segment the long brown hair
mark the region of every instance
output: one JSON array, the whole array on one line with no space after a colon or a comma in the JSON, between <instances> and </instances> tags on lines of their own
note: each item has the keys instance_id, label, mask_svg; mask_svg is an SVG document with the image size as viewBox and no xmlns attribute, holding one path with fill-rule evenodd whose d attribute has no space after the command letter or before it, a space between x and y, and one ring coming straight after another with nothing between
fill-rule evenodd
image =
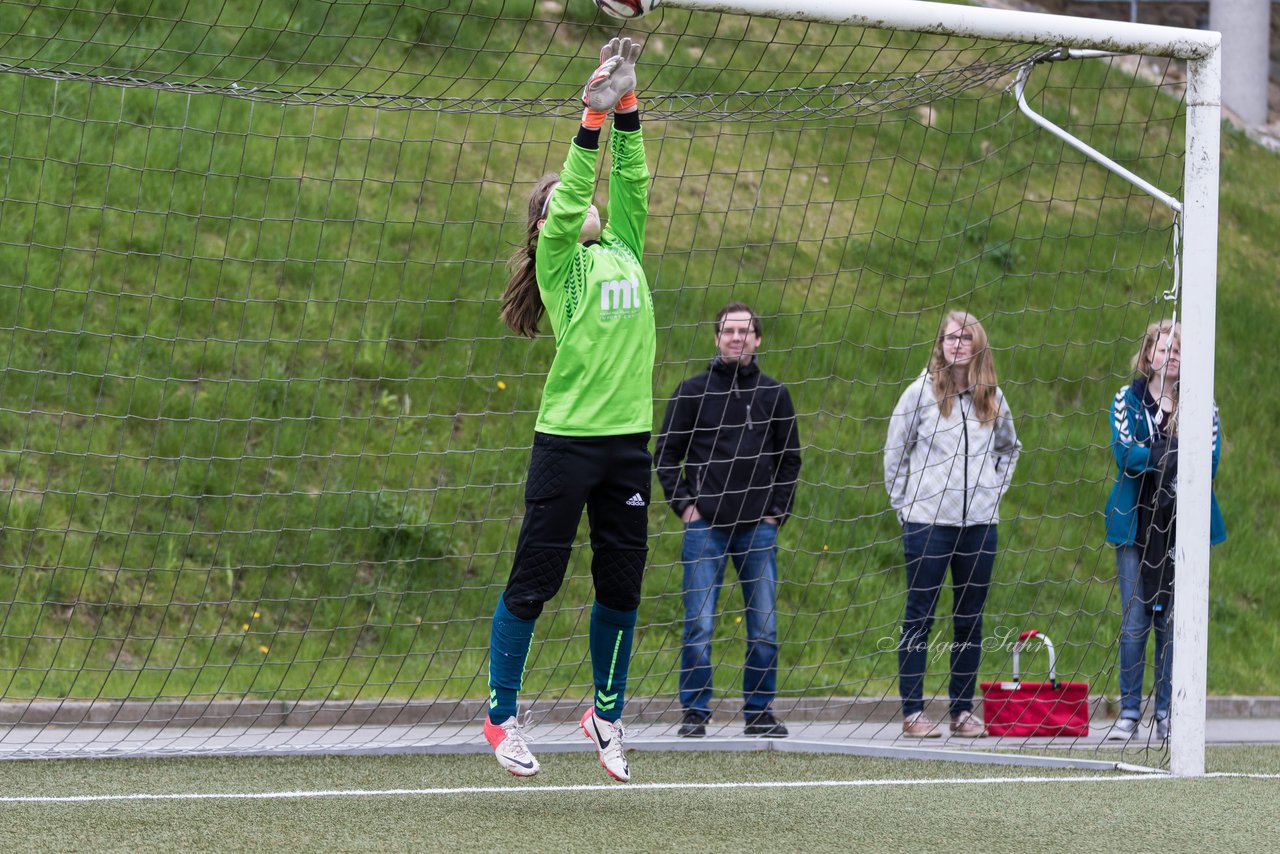
<instances>
[{"instance_id":1,"label":"long brown hair","mask_svg":"<svg viewBox=\"0 0 1280 854\"><path fill-rule=\"evenodd\" d=\"M541 177L535 185L528 200L528 219L525 245L512 256L508 263L509 279L502 298L501 319L510 329L518 334L533 339L539 333L539 323L545 312L536 282L536 249L539 232L538 222L545 218L545 207L551 192L559 181L559 174L550 173Z\"/></svg>"},{"instance_id":2,"label":"long brown hair","mask_svg":"<svg viewBox=\"0 0 1280 854\"><path fill-rule=\"evenodd\" d=\"M1140 347L1131 360L1131 367L1135 374L1143 378L1148 382L1153 378L1152 365L1152 355L1161 335L1170 335L1180 341L1180 325L1170 318L1151 323L1146 329ZM1170 435L1177 435L1177 416L1179 409L1179 384L1175 382L1164 389L1163 393L1169 395L1174 403L1168 427Z\"/></svg>"},{"instance_id":3,"label":"long brown hair","mask_svg":"<svg viewBox=\"0 0 1280 854\"><path fill-rule=\"evenodd\" d=\"M949 418L953 401L963 389L957 389L951 365L947 363L943 348L943 344L948 326L954 323L973 334L972 355L969 366L969 377L973 394L975 414L983 424L992 422L999 414L997 395L997 376L987 334L980 322L971 314L961 311L953 311L946 314L939 325L928 367L933 380L933 391L941 413Z\"/></svg>"}]
</instances>

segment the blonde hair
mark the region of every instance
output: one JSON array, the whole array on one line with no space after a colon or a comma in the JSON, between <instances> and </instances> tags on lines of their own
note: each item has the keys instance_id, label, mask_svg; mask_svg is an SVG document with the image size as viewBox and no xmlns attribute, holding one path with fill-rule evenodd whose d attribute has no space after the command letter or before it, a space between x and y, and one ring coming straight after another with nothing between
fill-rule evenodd
<instances>
[{"instance_id":1,"label":"blonde hair","mask_svg":"<svg viewBox=\"0 0 1280 854\"><path fill-rule=\"evenodd\" d=\"M1170 318L1151 323L1145 330L1140 347L1131 360L1131 367L1135 375L1143 378L1149 383L1154 377L1152 369L1152 355L1161 335L1169 335L1180 341L1180 325ZM1179 409L1179 383L1175 382L1163 390L1172 399L1173 407L1168 428L1170 435L1177 435L1177 416Z\"/></svg>"},{"instance_id":2,"label":"blonde hair","mask_svg":"<svg viewBox=\"0 0 1280 854\"><path fill-rule=\"evenodd\" d=\"M999 415L999 406L997 398L997 376L987 334L981 323L971 314L961 311L952 311L944 316L938 330L929 362L928 370L932 376L934 395L940 411L944 417L949 417L953 401L963 389L957 389L953 373L943 351L943 344L948 326L954 323L973 334L973 353L969 367L969 377L973 393L975 414L983 424L990 423Z\"/></svg>"},{"instance_id":3,"label":"blonde hair","mask_svg":"<svg viewBox=\"0 0 1280 854\"><path fill-rule=\"evenodd\" d=\"M1170 334L1180 341L1180 325L1170 318L1151 323L1146 329L1140 347L1131 360L1131 367L1135 374L1149 381L1153 378L1152 369L1152 354L1160 336Z\"/></svg>"}]
</instances>

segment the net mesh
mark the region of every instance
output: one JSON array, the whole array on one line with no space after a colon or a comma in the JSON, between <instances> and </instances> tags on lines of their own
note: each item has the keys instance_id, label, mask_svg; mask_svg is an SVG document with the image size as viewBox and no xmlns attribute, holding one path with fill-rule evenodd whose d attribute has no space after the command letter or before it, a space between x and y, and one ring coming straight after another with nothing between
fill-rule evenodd
<instances>
[{"instance_id":1,"label":"net mesh","mask_svg":"<svg viewBox=\"0 0 1280 854\"><path fill-rule=\"evenodd\" d=\"M497 320L507 258L523 241L525 199L540 174L558 169L580 111L579 88L616 25L585 2L86 2L63 6L4 0L0 8L0 706L0 742L11 756L457 745L476 741L487 676L488 620L511 565L533 424L553 345L513 338ZM626 30L642 39L641 95L652 184L645 264L658 317L657 424L668 394L715 353L708 323L722 304L744 299L765 318L762 369L787 385L798 410L804 469L778 555L779 714L820 740L894 739L898 724L896 649L904 602L902 532L888 504L881 467L889 413L924 366L943 311L968 310L986 325L1024 452L1005 502L980 675L1007 680L1017 632L1036 627L1056 641L1059 678L1090 683L1095 718L1114 711L1119 605L1102 512L1113 475L1108 407L1147 323L1171 314L1173 219L1164 208L1030 124L1006 87L1050 48L662 8ZM1027 92L1035 109L1170 193L1182 187L1183 104L1178 70L1115 58L1040 65ZM683 620L680 522L655 501L627 717L673 731ZM588 699L589 548L578 547L565 586L540 620L522 695L544 723L569 719ZM737 733L745 622L730 568L713 648L720 732ZM925 692L944 711L951 593L942 593ZM1097 738L1055 740L1061 749L1098 750ZM1046 662L1027 653L1028 679Z\"/></svg>"}]
</instances>

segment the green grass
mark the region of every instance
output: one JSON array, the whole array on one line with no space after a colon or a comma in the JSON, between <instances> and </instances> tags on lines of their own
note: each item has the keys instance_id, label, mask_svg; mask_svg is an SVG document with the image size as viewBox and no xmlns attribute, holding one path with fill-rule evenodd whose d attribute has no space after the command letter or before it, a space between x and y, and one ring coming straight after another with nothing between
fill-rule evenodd
<instances>
[{"instance_id":1,"label":"green grass","mask_svg":"<svg viewBox=\"0 0 1280 854\"><path fill-rule=\"evenodd\" d=\"M482 696L488 613L509 568L528 442L552 345L514 340L496 320L506 257L521 240L523 193L538 174L557 167L572 121L441 111L297 106L2 75L0 122L0 365L0 693L4 698L254 696L284 699ZM895 633L902 595L897 532L878 481L884 421L903 385L917 373L943 307L965 307L987 318L1025 451L1000 533L1003 552L987 613L989 635L1036 626L1058 641L1061 673L1114 693L1115 575L1099 518L1111 472L1105 409L1168 279L1168 217L1095 168L1063 161L1062 149L980 89L936 104L823 124L655 121L645 126L654 178L646 262L660 327L655 389L664 395L712 352L704 322L729 298L746 299L767 315L765 369L792 385L807 451L796 515L785 530L780 612L784 694L893 694L895 669L879 642ZM29 35L4 47L14 64L123 70L186 81L411 94L435 98L572 97L604 32L577 3L559 31L530 3L472 3L470 15L348 4L246 16L247 4L225 4L221 19L178 22L142 3L106 16L2 4L0 22ZM1232 538L1215 552L1209 691L1280 693L1269 655L1280 631L1264 605L1280 595L1274 575L1276 479L1256 465L1280 439L1258 352L1278 316L1272 269L1280 160L1231 132L1224 137L1218 391L1226 438L1218 489ZM932 69L955 57L930 38L669 13L648 38L653 91L709 92L841 80L858 67L888 75ZM1181 114L1176 100L1094 63L1037 70L1037 106L1169 191L1181 186ZM678 525L658 506L631 688L638 695L671 694L679 644ZM560 694L588 683L581 604L590 601L587 558L576 554L558 609L543 620L525 689ZM737 683L739 623L722 620L720 686ZM1008 648L996 643L983 675L1008 673ZM36 39L61 14L57 39Z\"/></svg>"},{"instance_id":2,"label":"green grass","mask_svg":"<svg viewBox=\"0 0 1280 854\"><path fill-rule=\"evenodd\" d=\"M301 850L510 850L516 838L528 849L569 851L740 850L745 840L764 850L898 850L971 849L1023 852L1034 839L1104 839L1127 835L1177 850L1240 850L1267 842L1280 815L1274 780L1228 778L1117 780L1112 773L769 752L746 754L641 752L632 756L636 785L610 784L588 754L547 754L540 777L521 782L498 770L489 756L316 757L7 762L0 797L192 793L349 792L338 796L307 798L114 801L69 803L5 803L0 840L16 848L44 850L278 850L282 845ZM1280 773L1280 753L1274 746L1209 749L1209 771ZM637 784L723 784L819 781L904 781L872 786L643 789ZM1088 782L1016 782L1028 778L1099 778ZM424 793L422 789L498 788L486 792ZM356 794L407 789L405 794ZM1009 782L963 782L980 778Z\"/></svg>"}]
</instances>

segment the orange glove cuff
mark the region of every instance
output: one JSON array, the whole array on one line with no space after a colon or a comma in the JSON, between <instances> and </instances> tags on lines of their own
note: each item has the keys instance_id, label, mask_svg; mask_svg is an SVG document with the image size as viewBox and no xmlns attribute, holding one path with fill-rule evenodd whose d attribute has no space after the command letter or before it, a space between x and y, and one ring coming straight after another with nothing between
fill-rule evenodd
<instances>
[{"instance_id":1,"label":"orange glove cuff","mask_svg":"<svg viewBox=\"0 0 1280 854\"><path fill-rule=\"evenodd\" d=\"M584 110L581 125L591 130L599 130L603 125L607 114L602 111L598 111L588 108Z\"/></svg>"},{"instance_id":2,"label":"orange glove cuff","mask_svg":"<svg viewBox=\"0 0 1280 854\"><path fill-rule=\"evenodd\" d=\"M637 107L638 101L634 91L630 91L622 96L615 107L615 111L626 111Z\"/></svg>"}]
</instances>

